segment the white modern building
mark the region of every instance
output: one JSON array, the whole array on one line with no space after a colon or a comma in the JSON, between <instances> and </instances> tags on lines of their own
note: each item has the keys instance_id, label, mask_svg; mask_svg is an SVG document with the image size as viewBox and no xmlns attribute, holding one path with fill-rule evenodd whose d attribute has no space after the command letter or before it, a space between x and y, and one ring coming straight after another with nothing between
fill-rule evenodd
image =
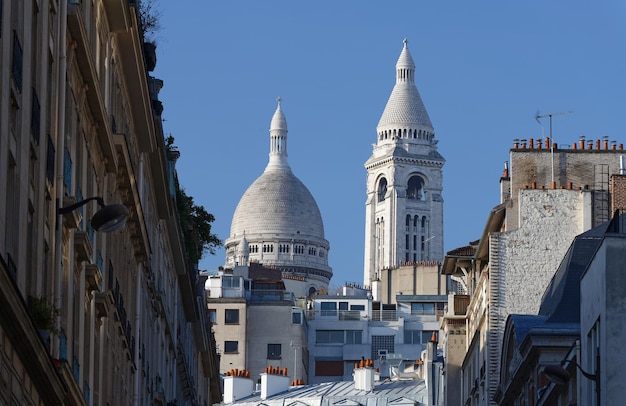
<instances>
[{"instance_id":1,"label":"white modern building","mask_svg":"<svg viewBox=\"0 0 626 406\"><path fill-rule=\"evenodd\" d=\"M414 363L419 359L428 342L439 337L439 320L443 314L448 298L444 295L397 295L395 304L386 305L374 300L369 291L353 286L344 286L342 295L315 296L307 311L309 354L309 382L314 383L336 380L350 380L354 364L363 358L372 359L383 377L390 377L394 363L405 365Z\"/></svg>"},{"instance_id":2,"label":"white modern building","mask_svg":"<svg viewBox=\"0 0 626 406\"><path fill-rule=\"evenodd\" d=\"M443 261L443 225L442 170L445 160L438 152L434 129L415 84L415 65L405 39L402 51L396 65L396 82L377 127L377 139L372 154L365 164L367 172L367 189L365 233L364 285L370 286L371 282L379 278L382 269L423 261Z\"/></svg>"}]
</instances>

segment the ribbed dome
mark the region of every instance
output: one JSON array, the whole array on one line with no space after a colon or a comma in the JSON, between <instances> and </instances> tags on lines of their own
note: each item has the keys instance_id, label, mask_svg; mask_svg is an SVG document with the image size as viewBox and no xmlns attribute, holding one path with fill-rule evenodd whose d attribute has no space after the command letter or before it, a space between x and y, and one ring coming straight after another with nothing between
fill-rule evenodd
<instances>
[{"instance_id":1,"label":"ribbed dome","mask_svg":"<svg viewBox=\"0 0 626 406\"><path fill-rule=\"evenodd\" d=\"M396 82L383 113L378 124L378 131L387 128L406 127L411 128L424 127L432 131L433 127L420 95L415 85L414 80L415 65L407 46L407 41L404 39L404 46L396 65Z\"/></svg>"},{"instance_id":2,"label":"ribbed dome","mask_svg":"<svg viewBox=\"0 0 626 406\"><path fill-rule=\"evenodd\" d=\"M245 232L246 243L268 243L272 241L284 241L296 240L299 242L327 248L328 244L324 237L324 229L321 214L313 197L307 188L292 172L287 159L287 122L281 108L281 99L277 98L278 104L270 124L270 150L268 163L262 175L254 181L241 198L234 214L231 225L230 238L226 241L227 245L232 242L239 243Z\"/></svg>"},{"instance_id":3,"label":"ribbed dome","mask_svg":"<svg viewBox=\"0 0 626 406\"><path fill-rule=\"evenodd\" d=\"M248 239L258 239L260 235L267 235L269 240L278 237L292 236L296 238L308 239L318 241L324 240L324 229L321 215L318 207L312 195L303 183L289 171L272 171L264 173L256 180L252 184L243 195L235 211L231 225L231 237L240 236L245 234Z\"/></svg>"}]
</instances>

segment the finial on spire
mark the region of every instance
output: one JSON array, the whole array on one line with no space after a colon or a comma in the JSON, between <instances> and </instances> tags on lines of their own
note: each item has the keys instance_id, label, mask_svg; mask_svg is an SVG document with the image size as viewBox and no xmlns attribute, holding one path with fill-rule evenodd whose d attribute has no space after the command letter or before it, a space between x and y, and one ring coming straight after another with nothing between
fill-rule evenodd
<instances>
[{"instance_id":1,"label":"finial on spire","mask_svg":"<svg viewBox=\"0 0 626 406\"><path fill-rule=\"evenodd\" d=\"M281 106L281 103L282 99L279 95L277 99L278 108L282 107Z\"/></svg>"},{"instance_id":2,"label":"finial on spire","mask_svg":"<svg viewBox=\"0 0 626 406\"><path fill-rule=\"evenodd\" d=\"M404 38L403 41L404 46L406 49L408 42L407 38Z\"/></svg>"}]
</instances>

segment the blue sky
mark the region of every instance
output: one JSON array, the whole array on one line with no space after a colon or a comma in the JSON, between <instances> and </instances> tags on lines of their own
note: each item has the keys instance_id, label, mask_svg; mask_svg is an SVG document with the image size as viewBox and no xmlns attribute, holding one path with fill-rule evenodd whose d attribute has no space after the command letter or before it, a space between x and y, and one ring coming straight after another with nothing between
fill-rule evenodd
<instances>
[{"instance_id":1,"label":"blue sky","mask_svg":"<svg viewBox=\"0 0 626 406\"><path fill-rule=\"evenodd\" d=\"M538 138L548 135L548 119L538 125L535 115L569 111L573 113L552 118L555 143L572 145L581 135L595 139L605 136L626 144L626 3L620 0L590 1L357 1L353 0L283 1L156 1L162 27L156 36L158 62L153 74L165 82L159 98L164 102L164 132L173 135L182 155L177 166L180 181L187 193L216 217L212 230L222 239L228 238L231 219L240 197L266 166L269 149L269 124L279 95L289 128L288 149L290 166L315 197L325 222L325 236L330 241L329 264L335 273L330 285L339 286L348 281L362 283L366 170L364 165L376 140L376 126L395 82L395 65L405 38L416 63L416 84L434 126L440 153L447 159L444 169L444 252L462 246L480 237L490 209L499 203L499 179L514 138ZM201 269L213 270L224 263L224 250L202 260Z\"/></svg>"}]
</instances>

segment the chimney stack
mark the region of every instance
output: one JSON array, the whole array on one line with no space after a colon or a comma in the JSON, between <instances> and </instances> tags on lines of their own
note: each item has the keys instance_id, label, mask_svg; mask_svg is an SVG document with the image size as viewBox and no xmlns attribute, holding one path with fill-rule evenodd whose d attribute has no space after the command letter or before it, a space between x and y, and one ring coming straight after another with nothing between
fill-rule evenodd
<instances>
[{"instance_id":1,"label":"chimney stack","mask_svg":"<svg viewBox=\"0 0 626 406\"><path fill-rule=\"evenodd\" d=\"M252 380L248 377L242 376L238 376L228 375L224 377L224 403L229 404L233 403L238 400L250 396L253 392L254 384Z\"/></svg>"},{"instance_id":2,"label":"chimney stack","mask_svg":"<svg viewBox=\"0 0 626 406\"><path fill-rule=\"evenodd\" d=\"M283 392L288 390L290 385L290 380L288 376L280 374L268 372L263 372L265 373L261 373L261 399L264 400L278 393Z\"/></svg>"},{"instance_id":3,"label":"chimney stack","mask_svg":"<svg viewBox=\"0 0 626 406\"><path fill-rule=\"evenodd\" d=\"M373 390L374 386L375 378L375 370L373 366L374 364L373 360L366 360L362 359L360 364L355 365L354 374L354 379L355 389L369 392Z\"/></svg>"}]
</instances>

